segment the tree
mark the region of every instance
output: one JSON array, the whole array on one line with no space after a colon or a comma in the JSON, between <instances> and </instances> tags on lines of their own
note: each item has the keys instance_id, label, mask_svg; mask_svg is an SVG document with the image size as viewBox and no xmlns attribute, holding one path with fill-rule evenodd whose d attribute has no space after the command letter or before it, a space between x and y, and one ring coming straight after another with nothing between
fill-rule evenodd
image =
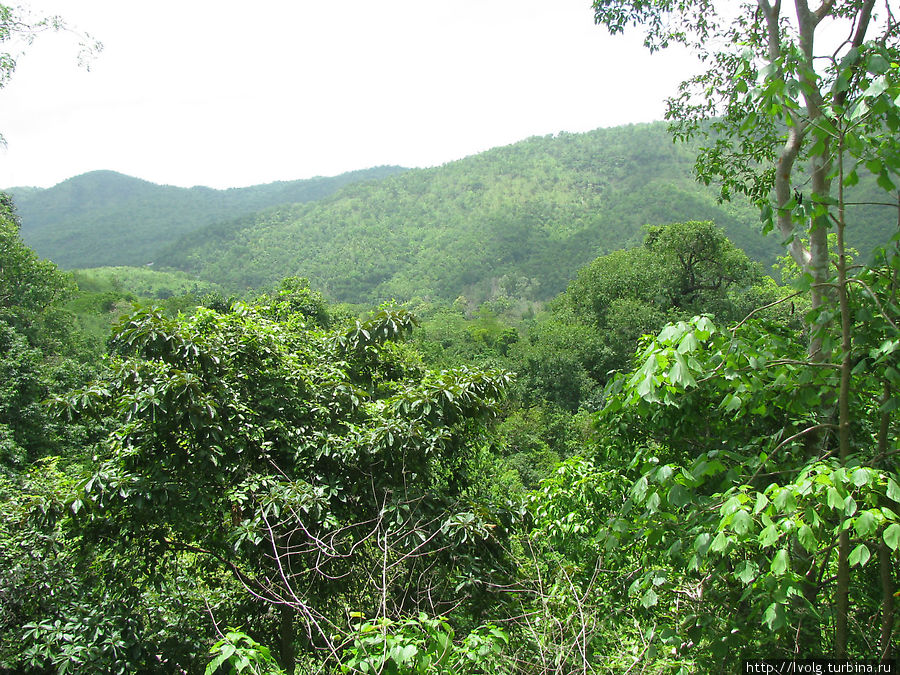
<instances>
[{"instance_id":1,"label":"tree","mask_svg":"<svg viewBox=\"0 0 900 675\"><path fill-rule=\"evenodd\" d=\"M738 320L751 310L774 300L777 294L774 283L710 221L691 221L648 227L642 246L603 255L582 269L564 292L551 306L551 316L535 323L525 340L511 350L520 363L518 380L524 401L545 398L573 411L609 378L612 371L628 369L636 343L642 335L656 333L667 321L690 318L694 313L707 312L726 322Z\"/></svg>"},{"instance_id":2,"label":"tree","mask_svg":"<svg viewBox=\"0 0 900 675\"><path fill-rule=\"evenodd\" d=\"M61 299L73 290L71 279L60 273L53 263L41 259L22 242L20 235L20 223L10 196L0 192L0 318L21 330L27 330L34 324L38 316L54 302Z\"/></svg>"},{"instance_id":3,"label":"tree","mask_svg":"<svg viewBox=\"0 0 900 675\"><path fill-rule=\"evenodd\" d=\"M808 361L788 349L779 359L797 367L783 380L804 388L812 382L815 393L792 417L798 433L773 445L753 443L766 457L803 437L805 452L800 461L772 464L769 470L792 476L783 495L802 489L830 456L838 456L838 467L828 469L834 495L842 493L839 484L851 469L862 486L878 486L874 500L892 513L896 475L884 474L890 452L885 434L897 424L889 402L896 378L893 354L898 343L895 244L880 252L876 265L852 269L844 240L852 203L849 194L863 170L872 173L886 194L883 205L897 209L895 178L900 170L900 151L895 135L900 126L900 29L889 2L877 8L875 0L825 0L813 10L806 0L795 0L792 12L780 1L745 2L731 14L718 13L712 0L651 1L594 0L595 19L615 34L634 24L645 28L645 43L652 51L678 42L694 50L709 70L685 82L667 110L677 138L701 137L710 142L697 154L696 171L703 182L719 181L724 199L737 192L749 195L760 208L765 229L777 228L803 275L802 289L810 294ZM833 652L840 657L849 653L851 567L865 563L866 537L882 538L881 546L896 550L896 522L867 519L858 526L855 508L838 509L827 515L828 531L836 540L825 549L837 548ZM706 364L712 369L696 379L687 343L663 355L677 329L670 327L642 355L642 366L627 383L629 401L687 407L680 397L660 396L656 385L665 380L681 393L702 381L705 389L720 373L729 356L725 354ZM816 578L815 568L824 572L829 564L812 565L817 540L809 529L803 542L791 547L792 563L801 571L797 594L805 599L809 617L822 617L816 608L817 596L829 586ZM894 574L889 551L881 560L882 654L889 655L894 619L892 599ZM756 350L780 345L773 330L762 330L756 344L735 342L731 351L749 350L751 363L760 363ZM770 562L772 571L787 571L789 550L781 549ZM765 616L770 625L782 622L775 602ZM873 395L883 403L874 409L861 403ZM851 553L851 528L863 539ZM740 479L747 481L741 489L750 490L758 471ZM745 403L732 397L721 402L725 409ZM740 530L750 530L750 522L742 515ZM690 329L690 342L698 339L698 329ZM874 318L875 330L866 323L865 315Z\"/></svg>"},{"instance_id":4,"label":"tree","mask_svg":"<svg viewBox=\"0 0 900 675\"><path fill-rule=\"evenodd\" d=\"M228 313L202 309L191 317L167 318L155 310L141 310L126 320L113 341L116 357L99 382L58 402L65 414L113 419L110 435L72 510L83 520L83 537L117 554L127 582L148 586L161 578L166 560L202 560L205 579L230 573L256 602L277 612L282 667L292 673L298 623L305 648L339 654L333 635L340 632L347 602L382 618L423 610L439 613L452 596L477 602L483 579L502 554L497 544L504 532L480 503L477 479L485 425L506 387L508 376L500 371L449 370L429 373L398 342L416 323L404 310L383 309L368 321L330 328L317 299L301 281L292 280L268 304L236 305Z\"/></svg>"},{"instance_id":5,"label":"tree","mask_svg":"<svg viewBox=\"0 0 900 675\"><path fill-rule=\"evenodd\" d=\"M41 259L23 243L19 235L19 224L11 201L7 195L0 193L0 468L23 467L26 460L30 461L57 449L59 428L49 418L40 403L53 392L63 390L66 382L79 378L80 365L76 365L70 358L79 354L81 340L74 329L72 317L58 306L75 289L71 279L59 271L53 263Z\"/></svg>"},{"instance_id":6,"label":"tree","mask_svg":"<svg viewBox=\"0 0 900 675\"><path fill-rule=\"evenodd\" d=\"M60 16L33 17L26 9L0 4L0 88L4 87L12 77L15 71L18 59L25 47L31 44L38 35L47 31L72 31ZM102 44L87 35L77 33L80 43L79 63L86 66L91 56L102 48ZM0 143L6 143L1 134Z\"/></svg>"},{"instance_id":7,"label":"tree","mask_svg":"<svg viewBox=\"0 0 900 675\"><path fill-rule=\"evenodd\" d=\"M595 21L617 34L630 25L639 25L645 30L645 45L653 51L680 43L693 51L709 70L682 83L679 95L669 101L667 115L677 138L701 137L711 142L700 149L696 163L697 176L704 182L719 181L724 199L735 193L747 194L761 209L767 230L776 226L798 265L811 277L814 308L827 296L831 264L827 234L832 224L823 208L835 199L835 162L839 149L837 130L867 117L866 127L880 130L866 140L860 137L854 151L845 142L842 148L879 177L879 184L893 191L892 164L882 152L890 152L890 136L898 123L882 96L896 76L889 64L900 40L900 29L889 3L877 9L875 0L825 0L814 10L806 0L795 0L792 13L782 1L743 2L733 12L720 12L712 0L654 0L648 3L629 0L594 0Z\"/></svg>"}]
</instances>

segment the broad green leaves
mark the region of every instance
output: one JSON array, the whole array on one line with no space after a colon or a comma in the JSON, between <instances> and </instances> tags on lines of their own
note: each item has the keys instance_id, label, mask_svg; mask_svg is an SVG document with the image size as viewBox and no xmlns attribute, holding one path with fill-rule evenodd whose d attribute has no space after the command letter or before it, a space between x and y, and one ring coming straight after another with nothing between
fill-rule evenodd
<instances>
[{"instance_id":1,"label":"broad green leaves","mask_svg":"<svg viewBox=\"0 0 900 675\"><path fill-rule=\"evenodd\" d=\"M479 626L460 641L456 639L455 632L447 620L441 617L432 618L423 613L417 617L396 621L383 617L369 621L361 621L354 626L341 662L341 673L401 675L408 673L427 675L478 675L492 673L508 673L510 665L501 658L503 650L510 640L507 633L495 625L488 623ZM360 613L352 611L351 616L361 619Z\"/></svg>"},{"instance_id":2,"label":"broad green leaves","mask_svg":"<svg viewBox=\"0 0 900 675\"><path fill-rule=\"evenodd\" d=\"M669 325L639 348L635 370L612 381L599 420L601 430L633 443L637 453L627 507L609 521L628 525L615 528L618 547L635 535L653 547L655 563L686 574L720 579L722 598L740 589L742 601L753 603L755 619L777 633L812 609L804 600L803 576L807 565L833 566L831 554L842 531L850 532L853 548L848 562L853 568L866 566L881 541L894 551L900 542L900 523L892 505L898 495L897 475L883 464L866 464L862 455L843 465L835 459L806 459L803 438L828 423L817 424L815 409L833 399L837 371L827 365L807 366L802 344L781 328L752 319L729 331L721 331L709 317L697 317ZM662 592L674 592L668 585L659 588L637 584L630 593L645 610L666 603ZM872 404L859 398L853 405L861 409Z\"/></svg>"},{"instance_id":3,"label":"broad green leaves","mask_svg":"<svg viewBox=\"0 0 900 675\"><path fill-rule=\"evenodd\" d=\"M285 671L280 668L267 647L258 643L239 629L228 629L227 633L211 647L210 652L215 657L206 665L205 675L212 675L216 673L231 675L238 675L245 673L256 675L284 675Z\"/></svg>"}]
</instances>

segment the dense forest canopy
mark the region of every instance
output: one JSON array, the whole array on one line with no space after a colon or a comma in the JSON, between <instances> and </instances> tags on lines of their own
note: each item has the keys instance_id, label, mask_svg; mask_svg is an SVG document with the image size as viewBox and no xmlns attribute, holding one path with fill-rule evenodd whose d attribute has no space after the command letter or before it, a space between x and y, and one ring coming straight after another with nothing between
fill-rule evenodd
<instances>
[{"instance_id":1,"label":"dense forest canopy","mask_svg":"<svg viewBox=\"0 0 900 675\"><path fill-rule=\"evenodd\" d=\"M815 9L760 0L720 17L712 1L595 0L595 20L613 32L642 28L653 50L678 41L706 55L710 72L687 84L669 112L684 145L672 145L660 124L533 139L440 167L354 183L308 204L286 204L188 233L158 257L177 271L109 267L65 273L27 247L12 197L0 204L0 673L422 673L438 675L743 672L747 660L834 657L888 663L897 656L900 617L895 609L900 552L900 234L897 223L900 170L900 24L868 0L827 1ZM850 39L824 58L812 47L818 25L829 19L844 26ZM780 240L753 235L753 222L780 232ZM143 195L156 188L114 176ZM690 164L707 188L689 183ZM780 247L777 275L767 265Z\"/></svg>"}]
</instances>

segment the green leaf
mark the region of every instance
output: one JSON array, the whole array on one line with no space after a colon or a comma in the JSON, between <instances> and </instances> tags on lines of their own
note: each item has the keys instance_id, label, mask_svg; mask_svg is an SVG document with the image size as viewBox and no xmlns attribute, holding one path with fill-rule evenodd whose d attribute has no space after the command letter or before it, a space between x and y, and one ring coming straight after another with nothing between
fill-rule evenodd
<instances>
[{"instance_id":1,"label":"green leaf","mask_svg":"<svg viewBox=\"0 0 900 675\"><path fill-rule=\"evenodd\" d=\"M864 93L865 96L872 98L879 96L886 91L889 85L885 77L883 75L874 79Z\"/></svg>"},{"instance_id":2,"label":"green leaf","mask_svg":"<svg viewBox=\"0 0 900 675\"><path fill-rule=\"evenodd\" d=\"M219 667L228 657L223 654L219 654L208 664L204 672L204 675L211 675L217 671Z\"/></svg>"},{"instance_id":3,"label":"green leaf","mask_svg":"<svg viewBox=\"0 0 900 675\"><path fill-rule=\"evenodd\" d=\"M815 551L818 545L818 542L812 529L807 524L803 524L799 529L797 535L799 541L806 551L811 552Z\"/></svg>"},{"instance_id":4,"label":"green leaf","mask_svg":"<svg viewBox=\"0 0 900 675\"><path fill-rule=\"evenodd\" d=\"M887 72L890 68L890 63L881 55L876 53L870 55L866 61L866 70L870 73L876 75L880 75Z\"/></svg>"},{"instance_id":5,"label":"green leaf","mask_svg":"<svg viewBox=\"0 0 900 675\"><path fill-rule=\"evenodd\" d=\"M792 490L784 487L776 496L773 502L778 510L787 514L793 513L796 509L796 500Z\"/></svg>"},{"instance_id":6,"label":"green leaf","mask_svg":"<svg viewBox=\"0 0 900 675\"><path fill-rule=\"evenodd\" d=\"M882 173L885 169L883 162L879 159L876 158L866 161L865 165L868 171L873 174L878 174Z\"/></svg>"},{"instance_id":7,"label":"green leaf","mask_svg":"<svg viewBox=\"0 0 900 675\"><path fill-rule=\"evenodd\" d=\"M895 183L891 179L886 171L885 171L878 174L876 181L879 186L884 190L890 192L892 192L897 189Z\"/></svg>"},{"instance_id":8,"label":"green leaf","mask_svg":"<svg viewBox=\"0 0 900 675\"><path fill-rule=\"evenodd\" d=\"M763 616L763 623L768 626L771 631L779 631L785 624L784 610L780 603L772 603L766 609Z\"/></svg>"},{"instance_id":9,"label":"green leaf","mask_svg":"<svg viewBox=\"0 0 900 675\"><path fill-rule=\"evenodd\" d=\"M640 478L634 485L631 491L633 499L639 503L643 501L646 495L648 488L648 480L646 475Z\"/></svg>"},{"instance_id":10,"label":"green leaf","mask_svg":"<svg viewBox=\"0 0 900 675\"><path fill-rule=\"evenodd\" d=\"M853 108L850 114L850 120L854 121L863 116L868 112L869 108L867 101L864 99L860 99Z\"/></svg>"},{"instance_id":11,"label":"green leaf","mask_svg":"<svg viewBox=\"0 0 900 675\"><path fill-rule=\"evenodd\" d=\"M751 560L745 560L738 564L734 573L734 577L746 585L752 582L758 574L759 570L757 563Z\"/></svg>"},{"instance_id":12,"label":"green leaf","mask_svg":"<svg viewBox=\"0 0 900 675\"><path fill-rule=\"evenodd\" d=\"M745 510L741 509L735 513L732 522L732 526L735 532L740 535L744 535L749 532L754 523L752 516Z\"/></svg>"},{"instance_id":13,"label":"green leaf","mask_svg":"<svg viewBox=\"0 0 900 675\"><path fill-rule=\"evenodd\" d=\"M860 537L866 537L873 533L877 530L880 523L880 511L877 516L874 511L868 510L861 513L854 521L854 528Z\"/></svg>"},{"instance_id":14,"label":"green leaf","mask_svg":"<svg viewBox=\"0 0 900 675\"><path fill-rule=\"evenodd\" d=\"M693 332L687 332L680 341L677 350L681 354L692 352L697 350L699 346L697 339Z\"/></svg>"},{"instance_id":15,"label":"green leaf","mask_svg":"<svg viewBox=\"0 0 900 675\"><path fill-rule=\"evenodd\" d=\"M407 645L397 650L397 659L399 663L403 664L407 664L418 652L418 648L414 645Z\"/></svg>"},{"instance_id":16,"label":"green leaf","mask_svg":"<svg viewBox=\"0 0 900 675\"><path fill-rule=\"evenodd\" d=\"M679 483L675 483L668 494L667 499L669 503L672 507L677 509L687 504L690 499L690 495L686 489Z\"/></svg>"},{"instance_id":17,"label":"green leaf","mask_svg":"<svg viewBox=\"0 0 900 675\"><path fill-rule=\"evenodd\" d=\"M649 608L656 605L658 602L658 596L656 592L650 587L643 595L641 599L641 603L644 608Z\"/></svg>"},{"instance_id":18,"label":"green leaf","mask_svg":"<svg viewBox=\"0 0 900 675\"><path fill-rule=\"evenodd\" d=\"M685 389L689 387L696 387L697 384L682 354L677 352L674 354L675 362L668 373L668 378L675 384L680 386Z\"/></svg>"},{"instance_id":19,"label":"green leaf","mask_svg":"<svg viewBox=\"0 0 900 675\"><path fill-rule=\"evenodd\" d=\"M900 524L895 523L892 524L884 530L883 537L885 544L896 552L900 546Z\"/></svg>"},{"instance_id":20,"label":"green leaf","mask_svg":"<svg viewBox=\"0 0 900 675\"><path fill-rule=\"evenodd\" d=\"M742 404L742 400L739 396L729 393L723 400L720 406L725 408L726 412L731 412L736 410L740 408Z\"/></svg>"},{"instance_id":21,"label":"green leaf","mask_svg":"<svg viewBox=\"0 0 900 675\"><path fill-rule=\"evenodd\" d=\"M729 541L724 531L720 531L715 538L710 546L710 550L714 552L721 552L725 550L727 546Z\"/></svg>"},{"instance_id":22,"label":"green leaf","mask_svg":"<svg viewBox=\"0 0 900 675\"><path fill-rule=\"evenodd\" d=\"M827 489L826 497L828 506L836 510L843 510L844 505L844 501L839 492L834 486Z\"/></svg>"},{"instance_id":23,"label":"green leaf","mask_svg":"<svg viewBox=\"0 0 900 675\"><path fill-rule=\"evenodd\" d=\"M721 515L726 516L730 515L734 513L741 508L741 502L740 498L736 494L727 500L720 509Z\"/></svg>"},{"instance_id":24,"label":"green leaf","mask_svg":"<svg viewBox=\"0 0 900 675\"><path fill-rule=\"evenodd\" d=\"M708 316L702 315L696 320L696 334L698 339L702 341L706 340L718 330L712 321Z\"/></svg>"},{"instance_id":25,"label":"green leaf","mask_svg":"<svg viewBox=\"0 0 900 675\"><path fill-rule=\"evenodd\" d=\"M896 502L900 502L900 487L892 478L888 478L887 485L886 496L891 500Z\"/></svg>"},{"instance_id":26,"label":"green leaf","mask_svg":"<svg viewBox=\"0 0 900 675\"><path fill-rule=\"evenodd\" d=\"M642 398L648 400L654 400L656 385L655 375L652 373L648 373L638 385L636 389L637 394Z\"/></svg>"},{"instance_id":27,"label":"green leaf","mask_svg":"<svg viewBox=\"0 0 900 675\"><path fill-rule=\"evenodd\" d=\"M857 487L861 487L867 484L872 479L872 472L868 469L864 467L860 467L852 473L852 482Z\"/></svg>"},{"instance_id":28,"label":"green leaf","mask_svg":"<svg viewBox=\"0 0 900 675\"><path fill-rule=\"evenodd\" d=\"M712 538L709 533L704 532L698 535L695 539L693 547L700 555L705 555L709 547Z\"/></svg>"},{"instance_id":29,"label":"green leaf","mask_svg":"<svg viewBox=\"0 0 900 675\"><path fill-rule=\"evenodd\" d=\"M849 557L849 565L852 567L857 565L864 566L871 556L871 554L868 548L865 544L860 544L852 551Z\"/></svg>"},{"instance_id":30,"label":"green leaf","mask_svg":"<svg viewBox=\"0 0 900 675\"><path fill-rule=\"evenodd\" d=\"M765 548L772 546L779 539L780 535L777 527L773 524L768 524L760 533L758 538L761 546Z\"/></svg>"},{"instance_id":31,"label":"green leaf","mask_svg":"<svg viewBox=\"0 0 900 675\"><path fill-rule=\"evenodd\" d=\"M778 576L782 576L789 568L789 555L786 549L779 549L772 561L771 568L772 573Z\"/></svg>"}]
</instances>

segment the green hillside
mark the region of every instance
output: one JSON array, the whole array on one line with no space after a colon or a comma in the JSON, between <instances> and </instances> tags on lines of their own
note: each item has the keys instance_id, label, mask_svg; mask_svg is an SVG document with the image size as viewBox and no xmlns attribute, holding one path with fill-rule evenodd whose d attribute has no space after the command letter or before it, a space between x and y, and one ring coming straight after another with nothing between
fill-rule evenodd
<instances>
[{"instance_id":1,"label":"green hillside","mask_svg":"<svg viewBox=\"0 0 900 675\"><path fill-rule=\"evenodd\" d=\"M380 167L327 178L322 177L224 190L203 187L183 188L159 185L110 171L96 171L69 179L49 189L11 188L22 223L22 238L40 255L48 258L65 268L117 265L143 265L155 261L160 247L168 245L184 234L213 223L251 213L277 204L310 201L323 198L349 183L382 178L404 170L398 167Z\"/></svg>"},{"instance_id":2,"label":"green hillside","mask_svg":"<svg viewBox=\"0 0 900 675\"><path fill-rule=\"evenodd\" d=\"M153 264L153 269L175 269L232 291L273 285L286 276L306 277L327 296L338 301L369 303L392 298L454 299L462 294L474 302L501 295L529 300L547 300L563 290L579 268L603 254L642 243L643 226L710 219L723 228L734 243L768 267L783 250L779 239L760 235L758 213L745 202L718 203L716 188L699 185L692 176L694 149L673 143L663 123L656 123L529 139L430 169L404 170L386 167L325 178L220 191L197 187L189 189L160 186L111 172L97 172L73 178L49 190L16 190L24 240L63 268ZM896 223L893 211L862 205L850 217L849 241L865 253L886 239ZM864 180L857 189L858 202L875 201L878 188Z\"/></svg>"},{"instance_id":3,"label":"green hillside","mask_svg":"<svg viewBox=\"0 0 900 675\"><path fill-rule=\"evenodd\" d=\"M72 274L79 289L84 292L104 292L112 290L136 295L145 298L165 299L173 296L189 294L198 295L223 291L217 284L199 280L182 272L154 270L153 268L116 266L72 270Z\"/></svg>"},{"instance_id":4,"label":"green hillside","mask_svg":"<svg viewBox=\"0 0 900 675\"><path fill-rule=\"evenodd\" d=\"M478 299L499 293L544 300L563 290L578 268L604 253L641 242L643 225L702 219L715 220L737 244L755 258L769 263L781 249L778 241L758 234L756 212L745 204L718 204L713 190L698 185L691 176L692 156L686 148L673 144L662 123L530 139L432 169L412 170L375 183L352 185L317 203L281 207L189 234L159 257L159 262L232 287L267 285L286 275L306 276L328 295L338 300L368 302L390 298L431 297L454 298L462 293Z\"/></svg>"}]
</instances>

